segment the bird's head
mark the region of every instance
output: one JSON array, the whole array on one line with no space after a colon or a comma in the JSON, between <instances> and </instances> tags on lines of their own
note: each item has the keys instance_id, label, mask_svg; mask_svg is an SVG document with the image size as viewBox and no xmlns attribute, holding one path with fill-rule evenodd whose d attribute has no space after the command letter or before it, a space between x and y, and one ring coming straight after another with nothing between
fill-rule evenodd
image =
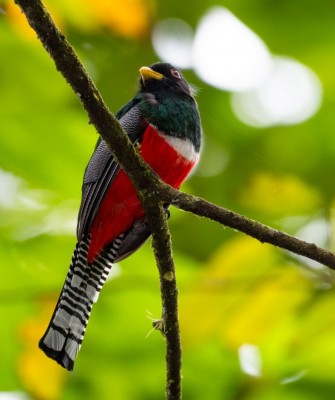
<instances>
[{"instance_id":1,"label":"bird's head","mask_svg":"<svg viewBox=\"0 0 335 400\"><path fill-rule=\"evenodd\" d=\"M191 88L182 75L180 71L168 63L156 63L148 67L144 67L140 68L140 78L139 82L140 84L140 92L145 93L159 94L168 93L185 96L193 99L192 92Z\"/></svg>"},{"instance_id":2,"label":"bird's head","mask_svg":"<svg viewBox=\"0 0 335 400\"><path fill-rule=\"evenodd\" d=\"M193 95L193 91L178 69L167 63L156 63L148 67L144 67L140 68L140 79L139 81L140 89L137 95L139 109L143 117L151 124L161 132L163 132L168 136L176 137L182 140L186 138L190 140L194 146L195 150L198 152L200 148L201 132L201 126L199 113L196 101Z\"/></svg>"}]
</instances>

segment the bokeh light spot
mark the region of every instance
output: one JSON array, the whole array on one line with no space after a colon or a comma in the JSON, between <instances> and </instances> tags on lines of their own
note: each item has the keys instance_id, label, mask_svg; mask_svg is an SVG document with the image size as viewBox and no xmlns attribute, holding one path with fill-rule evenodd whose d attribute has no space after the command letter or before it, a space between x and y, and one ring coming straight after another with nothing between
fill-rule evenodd
<instances>
[{"instance_id":1,"label":"bokeh light spot","mask_svg":"<svg viewBox=\"0 0 335 400\"><path fill-rule=\"evenodd\" d=\"M271 69L272 63L271 55L263 41L250 29L228 10L221 7L216 7L211 9L201 20L197 29L195 36L193 48L193 57L194 69L201 79L210 84L218 88L230 91L240 91L249 90L259 85L267 76Z\"/></svg>"},{"instance_id":2,"label":"bokeh light spot","mask_svg":"<svg viewBox=\"0 0 335 400\"><path fill-rule=\"evenodd\" d=\"M191 27L185 22L179 19L167 19L159 22L155 27L152 34L152 40L154 48L156 52L162 61L168 62L179 68L191 68L192 64L192 54L193 32Z\"/></svg>"},{"instance_id":3,"label":"bokeh light spot","mask_svg":"<svg viewBox=\"0 0 335 400\"><path fill-rule=\"evenodd\" d=\"M322 99L322 86L316 74L307 67L295 60L284 57L274 57L274 61L272 70L268 77L259 87L254 90L243 93L236 93L232 95L232 107L235 113L240 120L249 125L257 127L265 127L275 125L286 125L299 123L304 121L311 117L317 112L320 107Z\"/></svg>"},{"instance_id":4,"label":"bokeh light spot","mask_svg":"<svg viewBox=\"0 0 335 400\"><path fill-rule=\"evenodd\" d=\"M251 376L257 377L261 375L261 371L262 365L261 357L259 349L257 346L245 343L245 344L241 345L238 350L239 360L242 371Z\"/></svg>"}]
</instances>

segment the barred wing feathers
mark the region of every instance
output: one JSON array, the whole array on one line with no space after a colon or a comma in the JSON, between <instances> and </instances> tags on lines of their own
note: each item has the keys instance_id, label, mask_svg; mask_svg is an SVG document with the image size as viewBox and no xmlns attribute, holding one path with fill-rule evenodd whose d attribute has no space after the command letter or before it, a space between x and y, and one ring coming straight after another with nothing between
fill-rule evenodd
<instances>
[{"instance_id":1,"label":"barred wing feathers","mask_svg":"<svg viewBox=\"0 0 335 400\"><path fill-rule=\"evenodd\" d=\"M88 235L95 216L111 183L117 174L120 168L105 144L105 142L99 139L95 150L86 168L82 190L82 199L78 217L77 236L79 241L83 235ZM134 99L121 109L115 116L120 117L120 124L129 136L130 140L134 143L140 140L141 136L147 125L147 123L142 116Z\"/></svg>"}]
</instances>

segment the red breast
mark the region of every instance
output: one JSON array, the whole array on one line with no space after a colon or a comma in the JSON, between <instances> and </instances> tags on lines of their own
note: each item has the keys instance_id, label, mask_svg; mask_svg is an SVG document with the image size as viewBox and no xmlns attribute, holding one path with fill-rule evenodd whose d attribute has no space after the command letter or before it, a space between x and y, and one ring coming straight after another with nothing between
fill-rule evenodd
<instances>
[{"instance_id":1,"label":"red breast","mask_svg":"<svg viewBox=\"0 0 335 400\"><path fill-rule=\"evenodd\" d=\"M144 213L136 192L130 180L123 170L120 170L107 192L94 221L91 230L91 241L88 254L88 261L92 262L95 257L103 248L120 234L131 227L135 219L144 218ZM173 147L173 143L167 141L166 138L153 127L150 124L145 130L141 144L140 152L145 161L153 168L163 181L175 188L179 188L186 178L196 163L197 157L191 157L191 160L182 155L177 149Z\"/></svg>"}]
</instances>

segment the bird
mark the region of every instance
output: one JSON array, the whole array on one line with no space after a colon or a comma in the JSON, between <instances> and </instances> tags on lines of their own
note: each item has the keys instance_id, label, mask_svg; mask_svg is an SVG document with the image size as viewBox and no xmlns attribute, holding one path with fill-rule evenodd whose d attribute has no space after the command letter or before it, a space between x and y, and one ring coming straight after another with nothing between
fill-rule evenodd
<instances>
[{"instance_id":1,"label":"bird","mask_svg":"<svg viewBox=\"0 0 335 400\"><path fill-rule=\"evenodd\" d=\"M50 322L39 343L40 349L49 357L69 371L73 370L76 357L80 349L93 305L97 300L113 263L119 262L130 255L146 242L152 234L135 188L126 174L114 158L103 139L99 138L85 171L82 187L82 195L77 224L77 241L68 273ZM180 71L169 63L159 62L139 69L138 90L133 99L123 106L115 115L122 127L145 161L164 182L178 190L199 160L202 132L200 116L193 89L184 78ZM169 205L164 204L167 214Z\"/></svg>"}]
</instances>

